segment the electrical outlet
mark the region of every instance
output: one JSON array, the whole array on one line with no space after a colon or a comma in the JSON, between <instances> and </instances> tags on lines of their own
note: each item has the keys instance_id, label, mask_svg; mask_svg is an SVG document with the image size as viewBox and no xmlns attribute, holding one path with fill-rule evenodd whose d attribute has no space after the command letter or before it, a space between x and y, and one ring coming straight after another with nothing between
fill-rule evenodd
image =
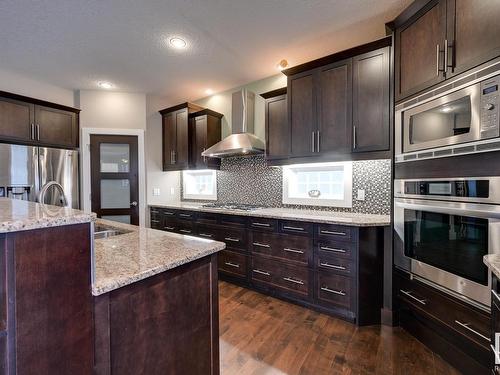
<instances>
[{"instance_id":1,"label":"electrical outlet","mask_svg":"<svg viewBox=\"0 0 500 375\"><path fill-rule=\"evenodd\" d=\"M364 201L365 199L365 190L363 189L358 189L357 194L357 200L360 201Z\"/></svg>"},{"instance_id":2,"label":"electrical outlet","mask_svg":"<svg viewBox=\"0 0 500 375\"><path fill-rule=\"evenodd\" d=\"M153 196L160 196L160 188L153 188Z\"/></svg>"}]
</instances>

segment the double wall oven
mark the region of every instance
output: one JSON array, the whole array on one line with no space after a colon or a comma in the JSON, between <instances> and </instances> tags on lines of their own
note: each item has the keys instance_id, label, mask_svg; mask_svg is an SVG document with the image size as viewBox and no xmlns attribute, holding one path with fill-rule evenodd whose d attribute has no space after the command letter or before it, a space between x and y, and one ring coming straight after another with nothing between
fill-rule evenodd
<instances>
[{"instance_id":1,"label":"double wall oven","mask_svg":"<svg viewBox=\"0 0 500 375\"><path fill-rule=\"evenodd\" d=\"M484 254L500 253L500 177L480 177L478 178L462 178L395 180L394 220L395 232L394 262L396 266L464 299L487 308L490 304L491 277L483 261Z\"/></svg>"}]
</instances>

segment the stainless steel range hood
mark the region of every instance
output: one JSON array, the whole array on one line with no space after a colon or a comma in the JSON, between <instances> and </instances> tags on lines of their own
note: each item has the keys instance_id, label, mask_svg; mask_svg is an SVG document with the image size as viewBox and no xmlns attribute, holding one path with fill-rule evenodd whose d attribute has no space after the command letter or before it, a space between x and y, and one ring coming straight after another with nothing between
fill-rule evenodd
<instances>
[{"instance_id":1,"label":"stainless steel range hood","mask_svg":"<svg viewBox=\"0 0 500 375\"><path fill-rule=\"evenodd\" d=\"M232 134L203 152L201 156L209 157L224 158L234 156L243 156L263 153L265 149L265 143L254 135L254 112L255 94L245 89L232 93Z\"/></svg>"}]
</instances>

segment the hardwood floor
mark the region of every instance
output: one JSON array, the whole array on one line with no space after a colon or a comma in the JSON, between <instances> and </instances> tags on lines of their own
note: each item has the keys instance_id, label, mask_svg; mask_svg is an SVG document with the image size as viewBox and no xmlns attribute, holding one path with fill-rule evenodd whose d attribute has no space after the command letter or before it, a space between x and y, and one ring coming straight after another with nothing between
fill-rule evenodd
<instances>
[{"instance_id":1,"label":"hardwood floor","mask_svg":"<svg viewBox=\"0 0 500 375\"><path fill-rule=\"evenodd\" d=\"M443 360L414 338L401 329L382 326L358 327L344 321L322 314L221 281L219 285L220 299L220 334L221 374L226 375L276 375L309 374L313 375L332 374L431 374L460 374Z\"/></svg>"}]
</instances>

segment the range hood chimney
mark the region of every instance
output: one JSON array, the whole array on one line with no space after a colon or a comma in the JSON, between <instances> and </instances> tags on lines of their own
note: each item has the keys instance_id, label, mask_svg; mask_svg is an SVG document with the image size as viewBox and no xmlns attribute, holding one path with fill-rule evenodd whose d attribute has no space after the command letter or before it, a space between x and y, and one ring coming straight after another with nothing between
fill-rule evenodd
<instances>
[{"instance_id":1,"label":"range hood chimney","mask_svg":"<svg viewBox=\"0 0 500 375\"><path fill-rule=\"evenodd\" d=\"M243 156L263 153L265 149L265 143L254 135L254 116L255 94L245 89L242 89L232 94L232 134L203 152L201 156L209 157L224 158L234 156Z\"/></svg>"}]
</instances>

